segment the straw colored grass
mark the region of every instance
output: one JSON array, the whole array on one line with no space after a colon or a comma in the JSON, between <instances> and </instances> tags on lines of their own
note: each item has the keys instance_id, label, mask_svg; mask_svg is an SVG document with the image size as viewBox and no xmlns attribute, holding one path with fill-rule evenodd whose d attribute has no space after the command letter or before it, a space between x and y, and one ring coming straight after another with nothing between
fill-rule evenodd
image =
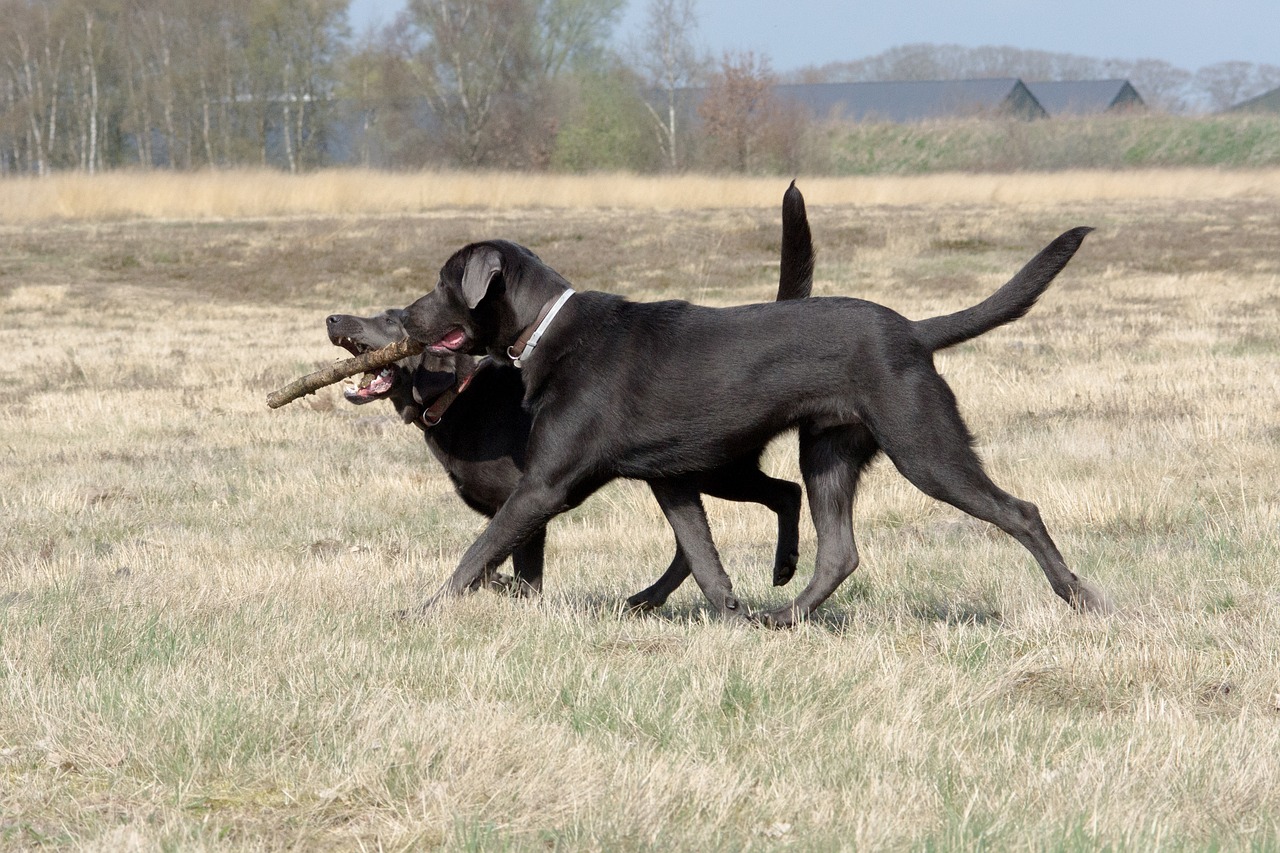
<instances>
[{"instance_id":1,"label":"straw colored grass","mask_svg":"<svg viewBox=\"0 0 1280 853\"><path fill-rule=\"evenodd\" d=\"M770 206L776 195L777 179L702 175L665 176L431 172L399 174L352 169L293 175L274 171L109 173L95 176L67 172L40 179L0 180L0 222L57 221L148 218L169 219L218 219L294 215L400 214L452 209L613 208L640 210L717 209ZM1160 171L1068 171L1049 173L969 174L805 179L806 186L832 204L876 204L967 203L1026 204L1049 198L1066 201L1154 199L1280 198L1280 169L1239 170L1185 169Z\"/></svg>"},{"instance_id":2,"label":"straw colored grass","mask_svg":"<svg viewBox=\"0 0 1280 853\"><path fill-rule=\"evenodd\" d=\"M778 634L715 623L691 583L656 617L625 617L617 605L664 569L673 543L654 500L641 485L618 482L552 524L545 599L533 603L484 594L447 605L430 621L399 624L386 615L435 589L482 526L454 495L415 431L378 406L350 407L331 390L271 412L265 392L342 354L324 339L325 315L405 304L431 285L436 267L462 240L501 235L527 243L581 287L726 304L769 298L776 281L779 181L762 204L669 211L575 207L253 219L30 222L0 226L0 318L11 348L0 369L0 450L5 456L0 529L0 849L402 850L1275 849L1280 845L1280 594L1280 437L1274 406L1280 391L1280 219L1273 198L848 204L803 181L819 253L817 291L870 297L917 317L972 304L1067 226L1099 227L1028 318L939 356L996 481L1037 504L1070 564L1106 589L1122 610L1112 618L1078 617L1056 599L1026 551L1002 535L918 494L884 461L869 472L855 513L863 564L810 624ZM760 507L707 502L718 544L745 602L763 608L795 592L767 585L774 524ZM765 456L772 474L797 478L794 438L779 438ZM800 584L812 569L813 534L805 525Z\"/></svg>"}]
</instances>

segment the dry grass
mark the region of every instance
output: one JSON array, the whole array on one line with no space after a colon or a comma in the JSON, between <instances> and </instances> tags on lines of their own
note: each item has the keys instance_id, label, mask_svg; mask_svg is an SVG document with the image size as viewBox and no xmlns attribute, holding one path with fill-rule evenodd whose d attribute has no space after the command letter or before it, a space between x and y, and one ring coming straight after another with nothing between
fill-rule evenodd
<instances>
[{"instance_id":1,"label":"dry grass","mask_svg":"<svg viewBox=\"0 0 1280 853\"><path fill-rule=\"evenodd\" d=\"M292 176L275 171L111 173L95 176L71 173L40 179L0 180L0 223L118 219L216 219L292 215L402 214L454 209L506 210L533 208L671 210L769 207L777 193L778 179L696 175L649 177L630 175L576 175L436 172L395 174L352 169ZM1157 171L1071 171L1023 174L941 174L899 177L806 178L809 192L831 204L919 204L924 203L1027 204L1050 198L1065 202L1094 200L1280 198L1280 169L1242 170L1185 169Z\"/></svg>"},{"instance_id":2,"label":"dry grass","mask_svg":"<svg viewBox=\"0 0 1280 853\"><path fill-rule=\"evenodd\" d=\"M1059 603L1022 548L913 491L883 462L870 473L856 513L863 565L809 626L777 634L712 623L691 585L657 618L625 618L615 606L665 567L671 538L651 497L635 484L616 484L552 525L547 598L535 604L482 595L451 605L426 624L395 624L384 615L436 586L480 527L427 457L417 433L380 410L345 406L330 392L273 412L264 393L337 354L323 336L324 315L404 304L431 285L434 268L463 239L500 234L529 244L581 286L726 304L768 298L776 272L778 183L760 204L666 212L568 207L240 220L31 223L0 226L0 320L12 348L0 372L0 446L6 458L0 534L0 849L357 849L1276 849L1280 842L1280 594L1280 431L1274 415L1280 384L1280 214L1273 199L1000 201L850 205L817 182L804 186L819 250L818 292L860 294L919 317L973 303L1064 228L1087 222L1100 228L1029 318L940 357L997 481L1039 504L1069 563L1108 590L1124 611L1113 619L1079 618ZM712 522L730 573L753 606L782 600L766 583L773 525L763 509L711 502ZM773 473L796 477L793 439L780 438L766 457ZM812 534L802 544L802 583L812 562Z\"/></svg>"}]
</instances>

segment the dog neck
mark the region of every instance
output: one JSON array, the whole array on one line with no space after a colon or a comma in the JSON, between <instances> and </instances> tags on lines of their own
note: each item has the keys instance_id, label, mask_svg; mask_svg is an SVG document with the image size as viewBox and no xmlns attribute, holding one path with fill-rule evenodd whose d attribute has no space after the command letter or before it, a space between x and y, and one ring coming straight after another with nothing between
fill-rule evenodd
<instances>
[{"instance_id":1,"label":"dog neck","mask_svg":"<svg viewBox=\"0 0 1280 853\"><path fill-rule=\"evenodd\" d=\"M517 369L521 368L523 361L532 354L546 330L562 307L575 292L571 287L559 295L559 297L544 304L535 321L524 329L506 352Z\"/></svg>"},{"instance_id":2,"label":"dog neck","mask_svg":"<svg viewBox=\"0 0 1280 853\"><path fill-rule=\"evenodd\" d=\"M453 386L442 393L427 407L423 411L417 423L424 429L428 429L439 424L448 409L468 387L477 372L492 361L487 357L475 363L471 370L457 373L457 380Z\"/></svg>"}]
</instances>

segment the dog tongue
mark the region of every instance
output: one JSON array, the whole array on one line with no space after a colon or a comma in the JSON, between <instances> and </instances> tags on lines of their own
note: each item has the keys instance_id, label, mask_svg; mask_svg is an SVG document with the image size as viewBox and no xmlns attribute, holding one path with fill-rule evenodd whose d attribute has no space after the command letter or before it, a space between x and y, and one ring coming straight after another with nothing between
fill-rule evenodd
<instances>
[{"instance_id":1,"label":"dog tongue","mask_svg":"<svg viewBox=\"0 0 1280 853\"><path fill-rule=\"evenodd\" d=\"M437 346L442 346L453 351L463 345L466 339L465 333L460 329L455 329L447 334L438 342Z\"/></svg>"}]
</instances>

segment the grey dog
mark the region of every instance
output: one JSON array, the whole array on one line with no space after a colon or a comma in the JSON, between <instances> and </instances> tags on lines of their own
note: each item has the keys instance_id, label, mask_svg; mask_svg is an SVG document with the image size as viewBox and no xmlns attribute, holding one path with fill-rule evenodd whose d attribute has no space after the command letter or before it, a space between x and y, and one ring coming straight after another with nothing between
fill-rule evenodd
<instances>
[{"instance_id":1,"label":"grey dog","mask_svg":"<svg viewBox=\"0 0 1280 853\"><path fill-rule=\"evenodd\" d=\"M485 353L521 366L525 400L533 419L521 481L441 589L420 608L465 591L552 517L575 506L616 476L648 480L709 603L721 616L751 618L738 599L714 549L695 481L698 474L752 452L783 431L800 427L801 464L819 544L815 570L806 588L790 604L754 617L771 626L789 625L813 612L859 564L852 529L852 504L861 471L881 450L919 490L999 527L1030 550L1057 595L1078 610L1106 611L1106 598L1069 569L1033 505L997 488L984 471L952 391L933 365L933 352L966 341L1025 315L1092 230L1079 226L1054 240L990 298L956 313L914 321L873 302L837 296L713 309L680 301L637 303L603 292L574 293L566 280L525 247L501 240L472 243L447 260L434 290L407 307L406 330L432 353Z\"/></svg>"},{"instance_id":2,"label":"grey dog","mask_svg":"<svg viewBox=\"0 0 1280 853\"><path fill-rule=\"evenodd\" d=\"M516 487L523 472L532 419L524 403L520 372L510 365L457 353L442 354L424 353L401 360L347 389L345 397L356 405L387 399L406 423L418 426L432 455L443 466L461 499L472 509L492 518ZM697 487L701 493L726 500L759 503L776 513L778 536L773 572L773 584L783 586L793 578L798 557L801 493L799 485L767 476L758 466L763 447L698 476ZM782 206L782 238L777 299L804 299L811 292L814 261L811 233L802 194L793 183L784 194ZM325 320L330 341L357 355L404 339L407 313L404 309L389 309L369 317L335 313ZM543 526L512 551L513 579L487 573L479 585L529 594L541 591L547 530ZM647 611L661 606L691 572L679 543L669 568L656 582L626 600L630 608Z\"/></svg>"}]
</instances>

